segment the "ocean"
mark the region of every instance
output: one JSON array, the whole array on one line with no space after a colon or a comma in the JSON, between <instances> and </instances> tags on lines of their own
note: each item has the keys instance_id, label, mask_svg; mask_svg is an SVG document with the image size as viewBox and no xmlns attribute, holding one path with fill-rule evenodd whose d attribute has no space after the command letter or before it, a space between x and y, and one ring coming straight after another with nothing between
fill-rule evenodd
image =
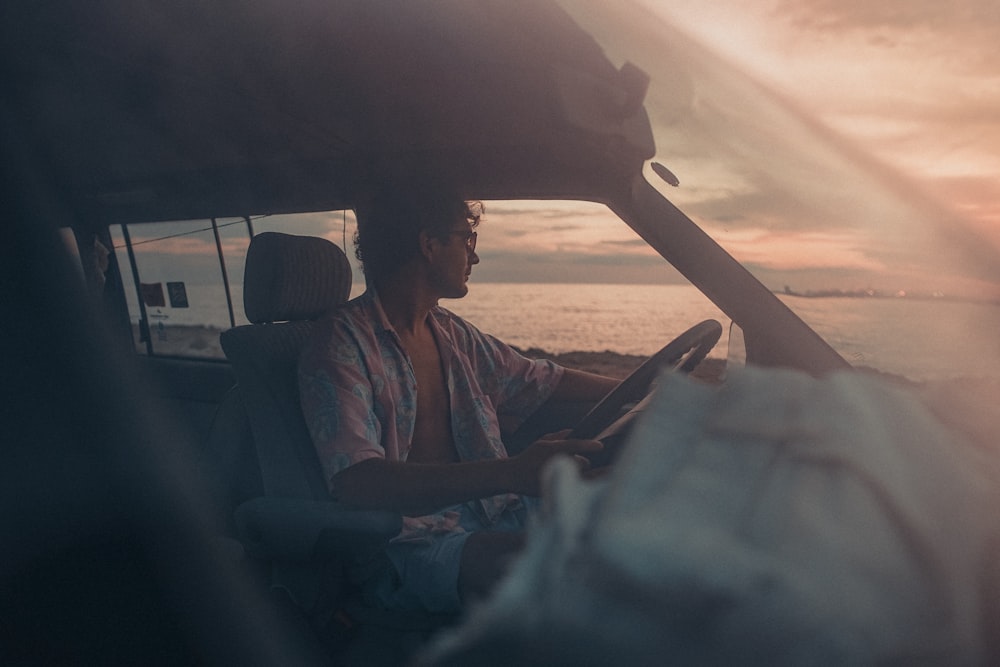
<instances>
[{"instance_id":1,"label":"ocean","mask_svg":"<svg viewBox=\"0 0 1000 667\"><path fill-rule=\"evenodd\" d=\"M730 320L692 285L479 284L472 282L467 298L441 302L445 307L470 320L481 329L519 347L537 347L556 353L571 351L611 351L648 356L688 328L705 319L716 319L724 324L723 337L709 356L726 358ZM910 298L859 298L837 297L811 298L780 295L781 299L853 365L868 367L918 380L976 377L1000 378L1000 305Z\"/></svg>"},{"instance_id":2,"label":"ocean","mask_svg":"<svg viewBox=\"0 0 1000 667\"><path fill-rule=\"evenodd\" d=\"M729 319L692 285L628 285L472 283L467 298L441 301L441 305L468 319L480 329L520 348L536 347L555 353L574 351L610 351L629 354L649 355L692 325L706 319L716 319L724 324L723 338L709 356L727 357ZM919 380L977 377L1000 378L1000 305L939 300L896 298L799 297L783 295L779 297L851 363ZM188 285L189 308L151 309L151 323L206 325L221 328L228 327L227 311L222 290ZM238 286L233 287L237 323L245 323Z\"/></svg>"}]
</instances>

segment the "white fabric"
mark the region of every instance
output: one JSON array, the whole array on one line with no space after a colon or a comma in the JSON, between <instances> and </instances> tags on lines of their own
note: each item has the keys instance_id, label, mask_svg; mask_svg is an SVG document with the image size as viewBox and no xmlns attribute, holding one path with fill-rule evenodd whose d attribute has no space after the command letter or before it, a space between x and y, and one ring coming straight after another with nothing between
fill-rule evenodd
<instances>
[{"instance_id":1,"label":"white fabric","mask_svg":"<svg viewBox=\"0 0 1000 667\"><path fill-rule=\"evenodd\" d=\"M570 461L560 460L549 469L549 491L542 520L530 530L527 550L492 600L434 648L427 661L434 664L502 664L514 656L519 664L872 664L980 664L988 661L1000 629L986 611L997 609L1000 539L996 427L950 427L926 407L927 397L863 374L846 372L819 379L789 371L746 368L731 376L721 388L704 386L680 376L665 377L648 413L643 416L613 473L599 482L583 482ZM965 400L963 419L985 417ZM948 415L938 396L937 413ZM969 435L987 435L985 444Z\"/></svg>"}]
</instances>

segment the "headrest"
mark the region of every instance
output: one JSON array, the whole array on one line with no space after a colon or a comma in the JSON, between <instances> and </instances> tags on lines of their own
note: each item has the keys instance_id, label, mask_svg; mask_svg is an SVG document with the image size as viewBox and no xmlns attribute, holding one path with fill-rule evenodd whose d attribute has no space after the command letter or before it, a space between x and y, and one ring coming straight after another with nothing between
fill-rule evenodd
<instances>
[{"instance_id":1,"label":"headrest","mask_svg":"<svg viewBox=\"0 0 1000 667\"><path fill-rule=\"evenodd\" d=\"M247 251L243 291L244 307L247 318L254 324L279 321L315 319L334 307L348 301L352 282L351 267L346 255L338 246L323 238L307 236L297 236L274 232L264 232L254 236Z\"/></svg>"}]
</instances>

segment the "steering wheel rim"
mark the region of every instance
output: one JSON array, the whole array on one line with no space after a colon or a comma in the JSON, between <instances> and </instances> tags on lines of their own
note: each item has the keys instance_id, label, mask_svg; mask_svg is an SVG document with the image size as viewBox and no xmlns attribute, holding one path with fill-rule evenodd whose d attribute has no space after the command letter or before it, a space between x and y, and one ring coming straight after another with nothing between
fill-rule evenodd
<instances>
[{"instance_id":1,"label":"steering wheel rim","mask_svg":"<svg viewBox=\"0 0 1000 667\"><path fill-rule=\"evenodd\" d=\"M630 402L639 400L647 394L651 383L667 366L673 366L671 370L688 374L703 360L721 337L723 327L718 321L709 319L695 325L675 338L639 366L593 407L574 428L569 438L591 439L597 436L615 421L622 406Z\"/></svg>"}]
</instances>

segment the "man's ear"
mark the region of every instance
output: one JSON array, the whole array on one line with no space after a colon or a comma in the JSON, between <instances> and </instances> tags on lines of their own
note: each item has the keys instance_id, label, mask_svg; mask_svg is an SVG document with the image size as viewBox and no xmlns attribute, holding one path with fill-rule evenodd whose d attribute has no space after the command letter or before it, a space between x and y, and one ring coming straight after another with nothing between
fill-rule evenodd
<instances>
[{"instance_id":1,"label":"man's ear","mask_svg":"<svg viewBox=\"0 0 1000 667\"><path fill-rule=\"evenodd\" d=\"M436 244L440 243L438 239L429 234L427 230L421 230L418 234L418 245L421 255L428 261L432 260L437 249Z\"/></svg>"}]
</instances>

